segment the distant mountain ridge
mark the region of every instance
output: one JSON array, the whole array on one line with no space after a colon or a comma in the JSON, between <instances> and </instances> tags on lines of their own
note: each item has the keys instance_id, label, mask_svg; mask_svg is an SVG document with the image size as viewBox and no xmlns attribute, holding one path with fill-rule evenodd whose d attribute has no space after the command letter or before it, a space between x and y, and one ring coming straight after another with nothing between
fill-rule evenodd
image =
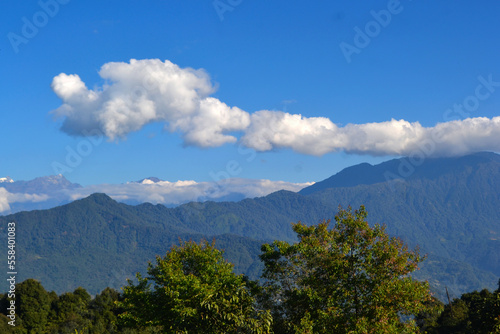
<instances>
[{"instance_id":1,"label":"distant mountain ridge","mask_svg":"<svg viewBox=\"0 0 500 334\"><path fill-rule=\"evenodd\" d=\"M238 201L248 198L263 196L282 189L297 191L313 183L298 183L260 179L229 178L222 180L203 181L199 182L192 180L165 181L155 177L150 177L137 181L131 181L119 184L112 184L108 183L89 185L82 187L65 179L62 175L38 178L30 181L9 182L10 179L2 178L5 182L0 182L0 214L4 215L23 211L47 209L89 196L94 193L106 193L111 197L129 205L138 205L145 202L150 202L172 207L195 201L201 202L210 200L218 202L231 201Z\"/></svg>"},{"instance_id":2,"label":"distant mountain ridge","mask_svg":"<svg viewBox=\"0 0 500 334\"><path fill-rule=\"evenodd\" d=\"M10 212L17 212L27 210L40 210L52 208L69 202L68 197L65 192L66 191L82 188L80 184L70 182L61 174L55 175L40 177L27 181L22 180L18 181L15 181L8 177L4 178L6 181L0 183L0 191L2 187L9 193L13 194L17 198L29 198L31 194L41 200L36 201L17 201L13 203L9 203L10 208Z\"/></svg>"},{"instance_id":3,"label":"distant mountain ridge","mask_svg":"<svg viewBox=\"0 0 500 334\"><path fill-rule=\"evenodd\" d=\"M26 181L15 181L9 178L11 181L1 183L0 186L4 188L8 191L12 193L25 193L32 194L47 193L61 190L66 189L70 189L81 188L82 186L76 183L72 183L65 178L62 174L54 175L36 178L32 180Z\"/></svg>"},{"instance_id":4,"label":"distant mountain ridge","mask_svg":"<svg viewBox=\"0 0 500 334\"><path fill-rule=\"evenodd\" d=\"M498 154L483 153L459 158L431 159L416 167L412 175L380 182L372 182L388 171L394 173L404 160L398 159L387 162L385 171L380 168L386 163L374 166L358 165L343 171L324 181L318 182L321 186L307 194L279 191L264 197L233 202L194 202L173 208L145 203L135 206L118 203L104 194L97 194L50 210L26 212L0 217L0 234L4 235L7 221L15 220L18 226L20 255L23 259L23 275L40 279L46 288L66 291L81 285L95 292L113 283L115 288L124 284L125 276L131 277L134 271L145 269L145 263L156 255L162 255L181 238L185 239L216 238L238 270L256 278L260 269L258 258L260 242L277 239L295 241L290 223L300 221L312 225L323 219L333 219L339 205L358 207L363 204L367 207L369 223L386 223L389 234L401 237L412 246L418 245L429 257L415 277L429 280L438 293L442 293L446 285L454 297L463 292L486 287L494 288L500 274L500 162Z\"/></svg>"},{"instance_id":5,"label":"distant mountain ridge","mask_svg":"<svg viewBox=\"0 0 500 334\"><path fill-rule=\"evenodd\" d=\"M479 163L496 162L500 162L500 155L490 152L481 152L461 157L447 158L426 158L421 161L415 159L405 158L394 159L375 165L363 163L346 168L331 177L303 189L299 193L305 195L331 188L348 187L352 187L360 185L368 185L390 181L396 179L404 179L433 178L439 175L449 173L456 169L459 166L472 166Z\"/></svg>"}]
</instances>

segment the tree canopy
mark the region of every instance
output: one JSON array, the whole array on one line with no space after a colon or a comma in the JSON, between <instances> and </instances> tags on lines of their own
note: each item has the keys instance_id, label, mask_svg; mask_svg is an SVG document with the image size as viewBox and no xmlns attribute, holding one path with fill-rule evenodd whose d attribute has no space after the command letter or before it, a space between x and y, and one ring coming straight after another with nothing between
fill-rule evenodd
<instances>
[{"instance_id":1,"label":"tree canopy","mask_svg":"<svg viewBox=\"0 0 500 334\"><path fill-rule=\"evenodd\" d=\"M427 283L414 280L409 274L418 268L418 263L423 260L417 249L411 250L398 238L388 236L383 226L377 224L371 228L366 221L367 214L363 206L358 210L340 210L336 216L334 228L329 228L330 221L324 221L317 225L310 226L300 223L294 224L293 228L299 239L299 243L291 244L281 241L263 245L261 258L266 266L263 275L268 296L266 303L273 311L276 332L317 333L414 333L418 330L414 321L410 319L403 321L401 317L415 315L427 308L426 302L432 298Z\"/></svg>"},{"instance_id":2,"label":"tree canopy","mask_svg":"<svg viewBox=\"0 0 500 334\"><path fill-rule=\"evenodd\" d=\"M137 274L137 284L129 280L129 285L124 288L124 300L119 304L125 309L125 313L121 315L121 322L131 327L139 327L156 326L166 333L268 333L271 326L271 317L269 312L256 311L255 301L246 286L243 276L234 274L232 265L222 258L222 252L212 244L205 241L200 243L190 242L185 242L178 246L173 246L169 252L163 257L157 257L155 265L149 264L147 278Z\"/></svg>"},{"instance_id":3,"label":"tree canopy","mask_svg":"<svg viewBox=\"0 0 500 334\"><path fill-rule=\"evenodd\" d=\"M417 316L417 322L421 331L430 334L452 333L463 334L479 334L500 333L500 280L498 289L492 292L485 289L479 292L475 291L463 294L460 298L457 298L447 305L443 305L439 300L433 300L432 302L435 306L434 312L422 313Z\"/></svg>"}]
</instances>

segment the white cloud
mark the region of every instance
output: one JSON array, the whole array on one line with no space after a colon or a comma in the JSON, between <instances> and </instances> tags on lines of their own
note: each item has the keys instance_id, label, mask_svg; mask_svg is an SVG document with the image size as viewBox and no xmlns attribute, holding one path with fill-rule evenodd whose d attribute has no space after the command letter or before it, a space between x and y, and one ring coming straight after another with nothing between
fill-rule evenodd
<instances>
[{"instance_id":1,"label":"white cloud","mask_svg":"<svg viewBox=\"0 0 500 334\"><path fill-rule=\"evenodd\" d=\"M89 90L78 75L60 74L53 79L52 89L63 100L63 105L52 112L59 118L64 118L62 130L71 135L83 135L98 130L112 140L124 137L129 133L140 129L145 125L152 122L164 122L168 130L181 132L186 143L203 147L217 146L237 141L236 137L226 134L230 131L241 131L249 125L249 114L236 107L230 107L209 95L215 91L215 87L211 84L209 76L202 70L196 70L189 68L181 68L167 60L163 62L157 59L148 60L131 60L130 63L116 62L104 64L99 72L100 76L109 82L100 89Z\"/></svg>"},{"instance_id":2,"label":"white cloud","mask_svg":"<svg viewBox=\"0 0 500 334\"><path fill-rule=\"evenodd\" d=\"M446 156L456 156L479 151L500 151L500 117L498 116L491 119L484 117L470 118L459 121L453 121L436 125L435 127L427 130L426 141L431 143L435 143L435 155Z\"/></svg>"},{"instance_id":3,"label":"white cloud","mask_svg":"<svg viewBox=\"0 0 500 334\"><path fill-rule=\"evenodd\" d=\"M11 204L29 202L33 203L42 202L47 200L51 197L46 194L38 194L16 193L12 193L8 192L4 187L0 187L0 212L7 212L11 210Z\"/></svg>"},{"instance_id":4,"label":"white cloud","mask_svg":"<svg viewBox=\"0 0 500 334\"><path fill-rule=\"evenodd\" d=\"M271 150L275 147L282 148L290 148L298 152L307 154L320 155L337 150L341 145L336 136L338 132L338 127L328 119L323 117L306 118L299 115L295 115L279 111L262 110L252 114L250 126L241 140L244 145L259 151Z\"/></svg>"},{"instance_id":5,"label":"white cloud","mask_svg":"<svg viewBox=\"0 0 500 334\"><path fill-rule=\"evenodd\" d=\"M243 144L258 151L270 150L274 148L289 148L301 153L316 155L321 155L332 152L343 151L350 153L376 155L395 155L406 156L421 152L429 156L456 156L481 151L500 151L500 117L488 118L472 118L437 124L433 127L425 128L418 122L411 123L404 120L393 120L385 122L360 124L349 124L343 127L339 127L326 118L307 118L297 115L273 111L259 111L252 115L252 122L242 139Z\"/></svg>"},{"instance_id":6,"label":"white cloud","mask_svg":"<svg viewBox=\"0 0 500 334\"><path fill-rule=\"evenodd\" d=\"M125 137L131 132L139 130L148 123L162 122L170 132L180 132L186 144L202 147L213 147L238 141L238 134L242 144L258 151L266 151L278 148L287 148L303 154L320 155L341 151L349 153L377 155L411 155L425 147L426 154L432 156L463 155L479 151L500 151L500 118L473 118L437 124L433 127L423 127L420 123L394 119L380 123L350 124L342 127L325 117L305 117L280 111L261 110L251 114L236 107L232 107L211 96L216 90L206 71L180 67L167 60L163 62L157 59L132 60L128 63L118 62L108 63L103 66L98 74L108 82L100 88L89 90L79 76L61 73L53 79L52 88L64 103L52 113L63 119L62 130L71 135L91 135L99 131L112 140Z\"/></svg>"},{"instance_id":7,"label":"white cloud","mask_svg":"<svg viewBox=\"0 0 500 334\"><path fill-rule=\"evenodd\" d=\"M173 206L189 202L197 201L216 200L224 199L230 196L242 195L240 197L250 198L264 196L279 190L287 190L296 192L314 183L294 183L281 181L259 180L236 178L231 178L216 182L175 181L177 182L162 181L156 183L146 180L142 183L108 184L94 185L66 191L71 200L81 199L95 193L105 193L117 201L122 201L149 202L155 204L163 204L169 206Z\"/></svg>"},{"instance_id":8,"label":"white cloud","mask_svg":"<svg viewBox=\"0 0 500 334\"><path fill-rule=\"evenodd\" d=\"M0 186L0 213L9 213L37 209L46 209L87 197L95 193L104 193L117 201L135 204L148 202L155 204L162 204L170 207L193 202L239 200L245 198L262 197L279 190L287 190L296 192L315 183L314 182L300 183L294 183L282 181L259 180L235 178L231 178L215 182L198 182L190 180L173 182L165 181L155 182L145 179L142 183L132 182L121 184L101 184L75 188L59 189L46 193L35 194L23 193L11 193L4 188ZM41 206L35 203L44 202Z\"/></svg>"},{"instance_id":9,"label":"white cloud","mask_svg":"<svg viewBox=\"0 0 500 334\"><path fill-rule=\"evenodd\" d=\"M8 197L9 193L5 188L0 188L0 212L2 212L9 211L10 209L9 201Z\"/></svg>"},{"instance_id":10,"label":"white cloud","mask_svg":"<svg viewBox=\"0 0 500 334\"><path fill-rule=\"evenodd\" d=\"M294 183L282 181L260 180L236 178L231 178L215 182L198 182L190 180L182 180L174 182L165 181L155 182L146 179L141 183L131 182L124 184L102 184L76 188L64 189L59 189L49 193L38 194L20 193L10 193L4 188L0 186L0 213L13 211L30 210L38 206L28 204L33 203L45 202L43 208L49 208L67 202L84 198L95 193L104 193L116 200L122 202L142 203L147 202L169 206L174 206L195 201L203 202L209 200L216 201L258 197L265 196L275 191L286 190L297 192L305 187L313 184L315 182L301 183ZM20 203L29 203L22 206L16 205Z\"/></svg>"}]
</instances>

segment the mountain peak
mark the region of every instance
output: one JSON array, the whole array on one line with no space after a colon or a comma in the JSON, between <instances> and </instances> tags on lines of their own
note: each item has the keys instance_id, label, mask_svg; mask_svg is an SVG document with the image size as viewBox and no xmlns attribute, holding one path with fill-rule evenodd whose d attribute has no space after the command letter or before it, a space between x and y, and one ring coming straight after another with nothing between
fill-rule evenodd
<instances>
[{"instance_id":1,"label":"mountain peak","mask_svg":"<svg viewBox=\"0 0 500 334\"><path fill-rule=\"evenodd\" d=\"M90 202L102 205L105 204L116 204L117 202L105 193L96 193L92 194L87 197L81 199L80 201L85 202Z\"/></svg>"},{"instance_id":2,"label":"mountain peak","mask_svg":"<svg viewBox=\"0 0 500 334\"><path fill-rule=\"evenodd\" d=\"M23 193L36 194L45 193L45 194L64 189L72 189L81 188L82 186L76 183L72 183L65 178L62 174L57 175L52 175L48 176L38 177L32 180L26 181L13 181L10 177L0 178L0 182L7 190L12 193Z\"/></svg>"},{"instance_id":3,"label":"mountain peak","mask_svg":"<svg viewBox=\"0 0 500 334\"><path fill-rule=\"evenodd\" d=\"M353 187L362 184L373 184L385 181L383 173L379 173L377 166L381 166L379 165L374 166L368 163L362 163L344 169L329 178L314 184L301 190L299 193L303 195L307 195L327 188L346 187Z\"/></svg>"},{"instance_id":4,"label":"mountain peak","mask_svg":"<svg viewBox=\"0 0 500 334\"><path fill-rule=\"evenodd\" d=\"M4 177L0 178L0 183L13 183L14 181L13 179L8 176L6 177Z\"/></svg>"},{"instance_id":5,"label":"mountain peak","mask_svg":"<svg viewBox=\"0 0 500 334\"><path fill-rule=\"evenodd\" d=\"M162 180L156 177L149 177L138 181L135 183L150 184L162 182Z\"/></svg>"},{"instance_id":6,"label":"mountain peak","mask_svg":"<svg viewBox=\"0 0 500 334\"><path fill-rule=\"evenodd\" d=\"M72 183L68 180L61 174L53 175L41 177L36 178L30 181L27 181L26 184L28 184L32 187L41 188L54 188L54 187L66 189L80 188L81 185L74 183Z\"/></svg>"},{"instance_id":7,"label":"mountain peak","mask_svg":"<svg viewBox=\"0 0 500 334\"><path fill-rule=\"evenodd\" d=\"M397 179L412 179L423 178L432 179L457 170L472 166L478 166L485 163L491 163L495 164L500 163L500 155L492 152L480 152L460 157L440 158L427 158L422 161L415 162L413 159L407 157L391 160L375 165L364 163L349 167L326 179L303 189L298 193L306 195L329 188L354 187L360 185L368 185L385 182Z\"/></svg>"}]
</instances>

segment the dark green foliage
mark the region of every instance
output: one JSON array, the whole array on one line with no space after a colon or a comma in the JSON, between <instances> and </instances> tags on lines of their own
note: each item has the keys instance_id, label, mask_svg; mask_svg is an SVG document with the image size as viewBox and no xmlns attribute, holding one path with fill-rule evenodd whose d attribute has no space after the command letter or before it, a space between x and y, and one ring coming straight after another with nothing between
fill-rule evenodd
<instances>
[{"instance_id":1,"label":"dark green foliage","mask_svg":"<svg viewBox=\"0 0 500 334\"><path fill-rule=\"evenodd\" d=\"M460 299L454 299L451 304L444 306L441 303L437 309L439 312L420 314L417 321L422 331L431 334L445 334L452 333L457 334L461 333L466 334L477 334L500 333L500 288L493 292L493 293L485 289L479 292L477 291L463 294Z\"/></svg>"},{"instance_id":2,"label":"dark green foliage","mask_svg":"<svg viewBox=\"0 0 500 334\"><path fill-rule=\"evenodd\" d=\"M245 284L242 275L235 275L232 270L233 266L223 259L221 251L215 248L215 243L210 244L206 241L199 244L194 242L187 242L173 248L163 257L157 257L155 264L150 263L148 267L148 276L143 278L139 273L137 276L138 284L129 281L129 285L124 288L124 299L118 304L126 310L120 317L123 324L128 327L135 328L142 328L153 327L160 328L165 333L269 333L271 321L269 313L255 311L254 306L255 302Z\"/></svg>"},{"instance_id":3,"label":"dark green foliage","mask_svg":"<svg viewBox=\"0 0 500 334\"><path fill-rule=\"evenodd\" d=\"M444 304L438 299L433 296L430 300L423 302L428 306L427 310L416 315L415 319L416 323L422 333L434 334L439 333L437 327L438 329L438 320L444 309Z\"/></svg>"},{"instance_id":4,"label":"dark green foliage","mask_svg":"<svg viewBox=\"0 0 500 334\"><path fill-rule=\"evenodd\" d=\"M487 290L483 290L480 292L473 292L462 295L461 299L467 306L469 322L468 320L468 326L473 329L471 332L478 333L486 333L491 331L495 322L494 320L495 316L500 316L500 309L497 304L500 300L497 301L495 295Z\"/></svg>"},{"instance_id":5,"label":"dark green foliage","mask_svg":"<svg viewBox=\"0 0 500 334\"><path fill-rule=\"evenodd\" d=\"M117 327L116 323L117 317L116 315L122 311L117 307L116 303L120 298L120 293L116 290L109 288L107 288L98 295L88 303L88 310L93 324L92 326L95 331L101 333L117 333Z\"/></svg>"},{"instance_id":6,"label":"dark green foliage","mask_svg":"<svg viewBox=\"0 0 500 334\"><path fill-rule=\"evenodd\" d=\"M23 327L27 329L29 333L42 333L46 327L51 305L50 304L51 300L49 294L37 280L29 279L16 285L16 301L17 315L23 320L19 322Z\"/></svg>"},{"instance_id":7,"label":"dark green foliage","mask_svg":"<svg viewBox=\"0 0 500 334\"><path fill-rule=\"evenodd\" d=\"M82 330L90 327L91 323L89 319L88 308L88 304L91 298L89 294L82 288L78 288L72 293L65 293L60 296L53 303L54 316L53 321L53 329L57 328L58 331L64 333L70 333L75 329Z\"/></svg>"},{"instance_id":8,"label":"dark green foliage","mask_svg":"<svg viewBox=\"0 0 500 334\"><path fill-rule=\"evenodd\" d=\"M53 292L47 292L40 283L32 279L29 279L16 285L16 305L17 309L15 327L8 324L10 320L6 317L8 301L7 295L0 295L0 333L18 333L29 334L33 333L62 334L76 334L75 330L80 334L150 334L155 333L154 329L142 330L123 328L117 325L117 316L124 311L116 305L122 297L118 291L107 288L93 298L81 287L76 289L72 292L64 293L59 296Z\"/></svg>"},{"instance_id":9,"label":"dark green foliage","mask_svg":"<svg viewBox=\"0 0 500 334\"><path fill-rule=\"evenodd\" d=\"M14 333L14 331L16 328L8 324L9 321L11 321L10 319L6 317L6 315L2 313L1 315L0 313L0 333Z\"/></svg>"},{"instance_id":10,"label":"dark green foliage","mask_svg":"<svg viewBox=\"0 0 500 334\"><path fill-rule=\"evenodd\" d=\"M498 290L492 293L487 290L483 290L480 292L474 292L463 294L460 299L455 299L451 304L446 306L438 321L439 327L439 333L468 333L475 334L500 333L500 294Z\"/></svg>"}]
</instances>

